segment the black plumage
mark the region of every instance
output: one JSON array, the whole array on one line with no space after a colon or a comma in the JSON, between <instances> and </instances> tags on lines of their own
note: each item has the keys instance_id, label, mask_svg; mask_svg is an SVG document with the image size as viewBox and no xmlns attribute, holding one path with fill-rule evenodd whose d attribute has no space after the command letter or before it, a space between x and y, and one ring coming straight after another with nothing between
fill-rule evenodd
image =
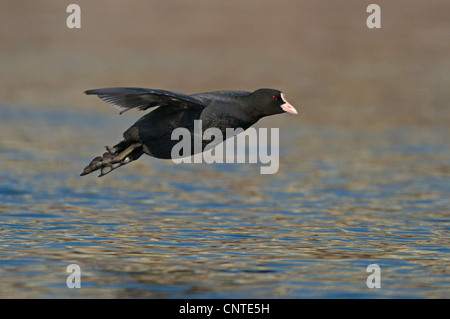
<instances>
[{"instance_id":1,"label":"black plumage","mask_svg":"<svg viewBox=\"0 0 450 319\"><path fill-rule=\"evenodd\" d=\"M143 153L157 158L170 159L173 146L180 141L171 139L173 129L182 127L188 129L194 137L194 120L201 120L203 130L214 127L220 129L225 137L226 128L241 128L245 130L262 118L268 116L285 112L297 114L295 108L287 102L282 92L272 89L260 89L253 92L239 91L222 91L208 92L189 95L170 91L139 88L106 88L85 91L88 95L96 95L104 101L120 109L122 113L134 108L141 110L158 107L142 117L123 133L124 140L112 147L106 147L107 151L101 156L94 158L81 174L82 176L100 169L102 176L119 167L138 159ZM209 142L203 141L203 149ZM191 155L195 154L193 149Z\"/></svg>"}]
</instances>

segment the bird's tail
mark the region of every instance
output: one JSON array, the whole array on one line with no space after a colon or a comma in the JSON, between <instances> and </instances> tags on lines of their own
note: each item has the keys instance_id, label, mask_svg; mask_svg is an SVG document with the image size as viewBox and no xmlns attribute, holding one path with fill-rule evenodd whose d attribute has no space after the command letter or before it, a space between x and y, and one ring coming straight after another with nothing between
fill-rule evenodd
<instances>
[{"instance_id":1,"label":"bird's tail","mask_svg":"<svg viewBox=\"0 0 450 319\"><path fill-rule=\"evenodd\" d=\"M95 157L84 169L80 176L83 176L91 173L97 170L101 170L99 177L103 176L109 173L115 169L119 167L127 164L133 161L138 159L143 153L142 144L138 143L129 144L124 140L113 147L105 146L107 151L101 156Z\"/></svg>"}]
</instances>

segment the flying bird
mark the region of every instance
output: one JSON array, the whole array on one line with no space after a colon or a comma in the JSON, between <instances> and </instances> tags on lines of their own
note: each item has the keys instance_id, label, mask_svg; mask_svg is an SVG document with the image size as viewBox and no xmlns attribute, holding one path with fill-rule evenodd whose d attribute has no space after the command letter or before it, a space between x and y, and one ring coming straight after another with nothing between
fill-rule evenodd
<instances>
[{"instance_id":1,"label":"flying bird","mask_svg":"<svg viewBox=\"0 0 450 319\"><path fill-rule=\"evenodd\" d=\"M297 114L297 110L287 101L285 95L279 90L262 88L253 92L241 91L219 91L199 93L190 95L171 91L140 88L119 87L88 90L84 92L89 95L96 95L105 102L119 109L121 114L131 109L146 110L157 107L137 120L132 126L123 133L124 140L111 147L106 145L106 152L101 156L95 157L84 169L81 176L100 170L99 178L109 173L115 169L138 159L145 153L150 156L163 159L172 159L171 150L178 140L172 140L172 131L178 128L187 128L193 137L195 120L201 120L203 130L210 128L219 128L225 137L226 128L241 128L245 130L254 124L260 119L267 116L283 113ZM202 143L203 151L207 143ZM194 151L189 155L194 155Z\"/></svg>"}]
</instances>

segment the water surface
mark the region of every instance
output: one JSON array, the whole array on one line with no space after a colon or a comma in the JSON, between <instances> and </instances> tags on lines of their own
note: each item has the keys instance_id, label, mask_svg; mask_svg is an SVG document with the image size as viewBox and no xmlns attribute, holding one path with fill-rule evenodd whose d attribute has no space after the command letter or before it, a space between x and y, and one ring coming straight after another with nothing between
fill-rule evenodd
<instances>
[{"instance_id":1,"label":"water surface","mask_svg":"<svg viewBox=\"0 0 450 319\"><path fill-rule=\"evenodd\" d=\"M427 127L394 127L386 129L339 128L305 125L300 120L281 115L261 122L259 127L280 127L280 169L276 175L259 175L259 164L181 164L145 157L102 178L93 175L79 177L83 167L107 145L119 142L122 132L141 114L135 113L119 117L113 110L107 115L74 110L35 108L16 108L2 106L0 110L1 132L0 149L0 297L51 298L103 297L212 298L404 298L450 298L449 265L450 152L448 129ZM66 266L76 263L81 267L81 289L68 289ZM366 267L377 263L381 268L381 289L368 289Z\"/></svg>"}]
</instances>

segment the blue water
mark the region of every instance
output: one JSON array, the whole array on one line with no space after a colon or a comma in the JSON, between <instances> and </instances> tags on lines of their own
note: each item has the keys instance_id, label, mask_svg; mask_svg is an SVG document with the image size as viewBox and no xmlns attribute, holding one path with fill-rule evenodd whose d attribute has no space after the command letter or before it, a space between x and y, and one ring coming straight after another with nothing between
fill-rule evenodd
<instances>
[{"instance_id":1,"label":"blue water","mask_svg":"<svg viewBox=\"0 0 450 319\"><path fill-rule=\"evenodd\" d=\"M177 164L144 156L140 160L101 178L91 175L80 177L80 172L91 159L103 152L102 147L120 141L122 132L141 114L135 113L119 116L113 112L98 113L61 109L0 107L1 136L0 143L0 297L51 298L95 297L220 298L450 298L450 154L448 129L431 127L397 127L390 129L364 129L302 125L282 117L264 120L259 127L280 127L280 169L276 175L259 175L259 164ZM81 271L81 289L69 289L66 284L69 264L79 264ZM381 269L381 288L369 289L365 283L369 274L366 267L377 263Z\"/></svg>"}]
</instances>

